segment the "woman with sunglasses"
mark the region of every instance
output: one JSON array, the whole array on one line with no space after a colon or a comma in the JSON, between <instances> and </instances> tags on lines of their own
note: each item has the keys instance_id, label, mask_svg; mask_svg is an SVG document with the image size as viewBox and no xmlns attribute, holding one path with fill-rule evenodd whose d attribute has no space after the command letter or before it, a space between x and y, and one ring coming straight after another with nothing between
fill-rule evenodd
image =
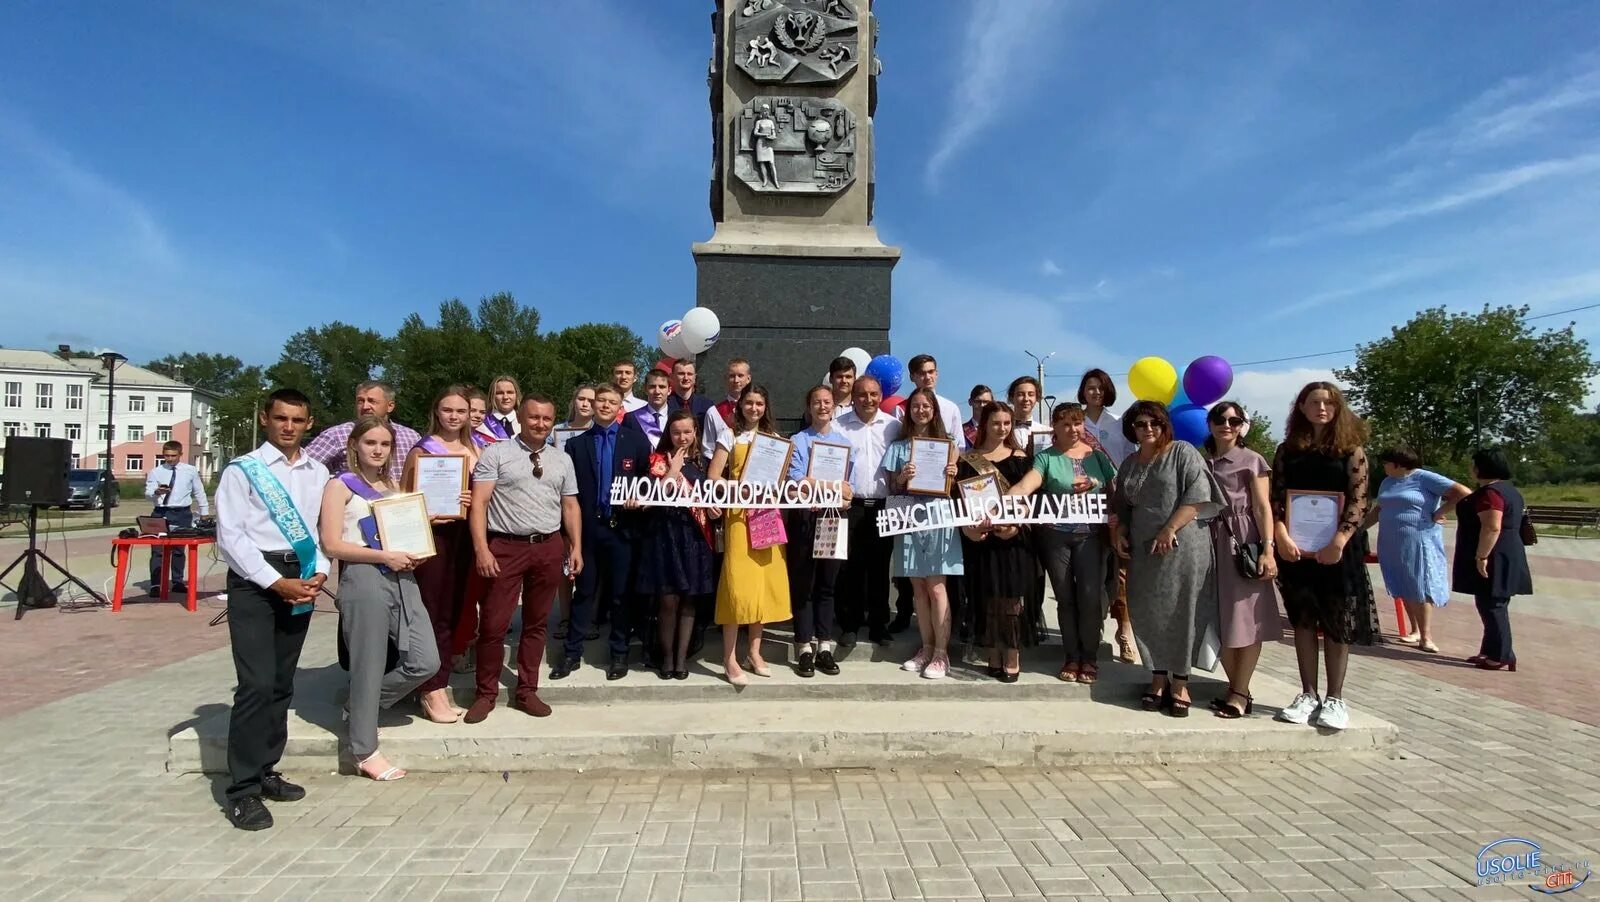
<instances>
[{"instance_id":1,"label":"woman with sunglasses","mask_svg":"<svg viewBox=\"0 0 1600 902\"><path fill-rule=\"evenodd\" d=\"M1208 413L1210 435L1204 444L1211 470L1227 498L1227 507L1211 524L1211 538L1215 551L1221 663L1230 683L1227 694L1213 702L1212 709L1219 718L1236 719L1252 712L1251 680L1265 641L1277 639L1281 635L1276 596L1271 583L1277 572L1272 543L1274 531L1269 496L1269 466L1263 456L1241 444L1250 424L1242 406L1235 401L1220 401ZM1245 546L1261 547L1259 574L1248 578L1240 570L1235 549Z\"/></svg>"},{"instance_id":2,"label":"woman with sunglasses","mask_svg":"<svg viewBox=\"0 0 1600 902\"><path fill-rule=\"evenodd\" d=\"M1111 411L1118 399L1114 382L1105 369L1091 369L1082 377L1077 394L1078 402L1083 405L1087 440L1107 454L1119 470L1128 456L1136 447L1124 438L1120 419ZM1117 559L1107 571L1107 593L1111 600L1109 614L1116 622L1116 658L1125 663L1136 663L1136 652L1133 631L1128 613L1125 564Z\"/></svg>"},{"instance_id":3,"label":"woman with sunglasses","mask_svg":"<svg viewBox=\"0 0 1600 902\"><path fill-rule=\"evenodd\" d=\"M1034 630L1025 620L1024 597L1031 588L1037 563L1021 526L981 524L961 528L964 566L969 584L968 596L973 607L975 642L988 647L989 675L1005 683L1016 683L1020 672L1020 649L1033 644ZM1014 436L1012 408L1006 403L990 401L979 406L977 440L958 463L957 479L961 481L983 477L992 477L1003 494L1032 473L1028 458Z\"/></svg>"},{"instance_id":4,"label":"woman with sunglasses","mask_svg":"<svg viewBox=\"0 0 1600 902\"><path fill-rule=\"evenodd\" d=\"M1338 387L1328 382L1312 382L1301 389L1287 421L1285 441L1278 446L1272 465L1271 491L1279 572L1278 585L1293 630L1302 691L1274 717L1280 721L1339 730L1348 726L1349 712L1342 696L1350 645L1371 645L1379 634L1375 601L1365 561L1367 542L1363 524L1367 504L1368 464L1365 448L1367 425L1351 411ZM1290 491L1328 493L1343 500L1333 538L1319 550L1301 550L1290 537L1286 516ZM1327 696L1318 699L1319 642L1326 660Z\"/></svg>"},{"instance_id":5,"label":"woman with sunglasses","mask_svg":"<svg viewBox=\"0 0 1600 902\"><path fill-rule=\"evenodd\" d=\"M688 679L687 653L696 615L695 599L714 592L714 543L710 520L720 513L710 508L660 507L651 510L641 542L635 589L640 596L657 598L657 629L661 658L659 673L660 679ZM704 480L706 471L701 467L698 420L692 410L680 409L668 414L658 446L650 457L649 472L653 478L667 482L678 481L686 489Z\"/></svg>"},{"instance_id":6,"label":"woman with sunglasses","mask_svg":"<svg viewBox=\"0 0 1600 902\"><path fill-rule=\"evenodd\" d=\"M1135 402L1123 419L1124 438L1138 444L1138 451L1129 457L1119 475L1114 498L1116 552L1129 560L1128 593L1130 612L1140 623L1138 642L1140 655L1153 674L1150 688L1141 700L1145 710L1162 710L1174 717L1188 717L1190 701L1187 684L1190 666L1200 652L1207 628L1216 622L1215 569L1210 538L1195 520L1212 518L1224 508L1226 498L1199 452L1186 442L1174 442L1171 422L1163 405L1148 401Z\"/></svg>"}]
</instances>

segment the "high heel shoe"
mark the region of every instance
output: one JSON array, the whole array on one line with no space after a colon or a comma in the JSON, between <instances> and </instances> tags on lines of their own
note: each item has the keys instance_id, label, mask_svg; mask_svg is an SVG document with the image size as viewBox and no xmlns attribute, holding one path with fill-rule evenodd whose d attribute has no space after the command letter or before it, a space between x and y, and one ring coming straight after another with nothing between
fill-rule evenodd
<instances>
[{"instance_id":1,"label":"high heel shoe","mask_svg":"<svg viewBox=\"0 0 1600 902\"><path fill-rule=\"evenodd\" d=\"M1478 668L1492 671L1507 670L1515 673L1517 669L1515 660L1508 662L1502 662L1489 659L1485 659L1475 664Z\"/></svg>"},{"instance_id":2,"label":"high heel shoe","mask_svg":"<svg viewBox=\"0 0 1600 902\"><path fill-rule=\"evenodd\" d=\"M771 672L764 660L758 664L754 658L748 658L741 664L744 668L760 677L767 678L771 676Z\"/></svg>"},{"instance_id":3,"label":"high heel shoe","mask_svg":"<svg viewBox=\"0 0 1600 902\"><path fill-rule=\"evenodd\" d=\"M730 665L725 665L725 677L729 683L737 687L745 687L748 683L748 677L742 670L738 669L739 665L730 661Z\"/></svg>"},{"instance_id":4,"label":"high heel shoe","mask_svg":"<svg viewBox=\"0 0 1600 902\"><path fill-rule=\"evenodd\" d=\"M1465 663L1473 666L1477 666L1488 660L1486 656L1482 655L1475 655L1465 659Z\"/></svg>"}]
</instances>

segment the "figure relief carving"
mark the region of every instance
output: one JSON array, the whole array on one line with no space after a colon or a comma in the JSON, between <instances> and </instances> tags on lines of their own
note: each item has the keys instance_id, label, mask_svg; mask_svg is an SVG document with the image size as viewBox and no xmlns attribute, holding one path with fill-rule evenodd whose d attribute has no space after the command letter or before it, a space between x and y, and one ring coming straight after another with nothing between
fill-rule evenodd
<instances>
[{"instance_id":1,"label":"figure relief carving","mask_svg":"<svg viewBox=\"0 0 1600 902\"><path fill-rule=\"evenodd\" d=\"M736 123L734 175L751 189L761 193L804 194L832 194L844 190L855 178L856 131L854 118L842 102L829 99L802 97L757 97L745 105Z\"/></svg>"},{"instance_id":2,"label":"figure relief carving","mask_svg":"<svg viewBox=\"0 0 1600 902\"><path fill-rule=\"evenodd\" d=\"M755 81L768 84L831 84L843 80L856 68L858 53L858 13L848 0L740 0L739 15L733 19L730 46L735 64Z\"/></svg>"}]
</instances>

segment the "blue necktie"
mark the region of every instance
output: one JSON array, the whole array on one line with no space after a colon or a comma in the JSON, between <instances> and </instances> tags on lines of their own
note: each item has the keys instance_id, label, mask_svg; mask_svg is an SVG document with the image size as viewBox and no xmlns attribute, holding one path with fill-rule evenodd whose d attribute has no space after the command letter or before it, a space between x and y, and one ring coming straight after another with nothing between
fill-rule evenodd
<instances>
[{"instance_id":1,"label":"blue necktie","mask_svg":"<svg viewBox=\"0 0 1600 902\"><path fill-rule=\"evenodd\" d=\"M599 509L602 516L609 517L611 512L609 499L611 478L613 472L614 442L617 426L615 424L600 431L597 436L597 482Z\"/></svg>"}]
</instances>

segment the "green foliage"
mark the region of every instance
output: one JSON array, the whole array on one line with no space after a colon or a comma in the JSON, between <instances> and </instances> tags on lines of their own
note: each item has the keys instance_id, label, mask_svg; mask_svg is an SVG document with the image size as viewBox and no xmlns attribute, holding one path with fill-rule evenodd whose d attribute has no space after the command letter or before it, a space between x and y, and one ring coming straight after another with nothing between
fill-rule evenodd
<instances>
[{"instance_id":1,"label":"green foliage","mask_svg":"<svg viewBox=\"0 0 1600 902\"><path fill-rule=\"evenodd\" d=\"M185 352L177 355L170 355L145 364L145 368L194 386L216 396L213 407L213 413L217 437L227 458L249 448L255 425L255 412L262 394L263 372L260 366L245 366L239 358L229 355Z\"/></svg>"},{"instance_id":2,"label":"green foliage","mask_svg":"<svg viewBox=\"0 0 1600 902\"><path fill-rule=\"evenodd\" d=\"M1442 308L1426 309L1379 341L1358 347L1355 364L1335 374L1350 385L1349 398L1371 427L1373 450L1400 443L1416 449L1430 470L1460 474L1475 447L1503 444L1512 460L1539 465L1562 456L1555 441L1572 427L1589 378L1600 373L1600 366L1590 357L1587 343L1574 335L1572 326L1537 333L1527 322L1528 307L1485 307L1480 314L1450 313Z\"/></svg>"},{"instance_id":3,"label":"green foliage","mask_svg":"<svg viewBox=\"0 0 1600 902\"><path fill-rule=\"evenodd\" d=\"M311 400L311 410L317 428L345 421L351 418L356 385L373 377L383 366L389 353L389 341L376 332L336 321L322 326L305 329L288 338L281 359L266 371L267 381L274 387L292 387L304 392Z\"/></svg>"},{"instance_id":4,"label":"green foliage","mask_svg":"<svg viewBox=\"0 0 1600 902\"><path fill-rule=\"evenodd\" d=\"M1270 463L1274 456L1278 442L1272 436L1273 423L1269 416L1257 412L1250 412L1250 429L1242 444L1262 455Z\"/></svg>"}]
</instances>

